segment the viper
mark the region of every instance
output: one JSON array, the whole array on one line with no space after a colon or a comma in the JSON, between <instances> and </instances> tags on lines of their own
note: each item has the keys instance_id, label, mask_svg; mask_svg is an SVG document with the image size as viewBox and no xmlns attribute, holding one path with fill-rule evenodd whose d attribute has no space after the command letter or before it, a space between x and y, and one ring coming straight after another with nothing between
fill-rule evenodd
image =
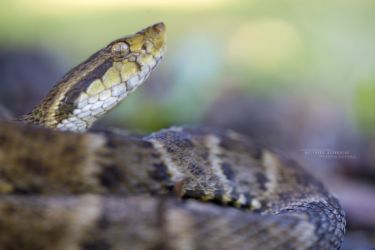
<instances>
[{"instance_id":1,"label":"viper","mask_svg":"<svg viewBox=\"0 0 375 250\"><path fill-rule=\"evenodd\" d=\"M231 131L210 128L188 127L174 127L143 136L133 135L118 129L95 130L89 129L95 121L117 105L147 79L150 74L160 62L166 50L165 24L158 23L129 36L114 41L71 70L30 113L16 119L4 119L0 123L0 249L8 250L17 249L74 249L91 250L130 249L223 249L339 249L345 233L345 216L339 201L316 179L293 161L255 143L249 138Z\"/></svg>"}]
</instances>

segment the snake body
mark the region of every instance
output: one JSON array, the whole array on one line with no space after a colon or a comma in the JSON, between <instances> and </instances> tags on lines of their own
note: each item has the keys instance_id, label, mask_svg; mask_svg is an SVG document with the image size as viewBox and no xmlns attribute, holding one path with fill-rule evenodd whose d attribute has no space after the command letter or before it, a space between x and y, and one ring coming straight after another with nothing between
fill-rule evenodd
<instances>
[{"instance_id":1,"label":"snake body","mask_svg":"<svg viewBox=\"0 0 375 250\"><path fill-rule=\"evenodd\" d=\"M21 118L22 122L2 121L0 127L0 249L224 249L339 249L345 230L345 217L340 203L323 185L294 162L252 143L251 139L233 132L207 128L173 127L145 136L134 136L119 130L110 130L82 133L101 115L113 107L145 79L159 62L165 50L164 25L160 23L149 27L132 36L115 41L72 70L31 113Z\"/></svg>"}]
</instances>

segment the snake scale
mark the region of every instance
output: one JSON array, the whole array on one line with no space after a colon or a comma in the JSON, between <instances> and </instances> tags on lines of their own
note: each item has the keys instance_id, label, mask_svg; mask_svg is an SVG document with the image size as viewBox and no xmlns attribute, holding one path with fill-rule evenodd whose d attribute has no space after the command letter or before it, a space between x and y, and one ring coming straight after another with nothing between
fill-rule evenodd
<instances>
[{"instance_id":1,"label":"snake scale","mask_svg":"<svg viewBox=\"0 0 375 250\"><path fill-rule=\"evenodd\" d=\"M337 199L317 180L292 161L253 143L251 139L231 131L224 131L211 128L173 127L145 136L132 135L120 130L103 130L84 132L102 115L113 108L146 79L159 63L165 52L165 27L163 23L158 23L130 36L114 41L71 70L30 113L16 120L0 121L0 250L31 249L105 250L124 249L183 249L339 249L345 232L345 218L343 210Z\"/></svg>"}]
</instances>

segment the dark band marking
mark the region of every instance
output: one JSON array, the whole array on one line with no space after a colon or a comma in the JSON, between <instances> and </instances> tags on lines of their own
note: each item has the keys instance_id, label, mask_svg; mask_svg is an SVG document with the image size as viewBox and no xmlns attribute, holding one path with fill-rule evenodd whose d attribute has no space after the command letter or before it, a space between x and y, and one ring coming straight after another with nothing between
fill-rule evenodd
<instances>
[{"instance_id":1,"label":"dark band marking","mask_svg":"<svg viewBox=\"0 0 375 250\"><path fill-rule=\"evenodd\" d=\"M29 186L22 188L18 187L14 187L14 189L12 191L13 194L20 195L33 195L42 193L42 189L40 187L31 185L27 185Z\"/></svg>"},{"instance_id":2,"label":"dark band marking","mask_svg":"<svg viewBox=\"0 0 375 250\"><path fill-rule=\"evenodd\" d=\"M111 245L107 240L103 239L98 239L96 240L84 242L81 245L81 249L84 250L109 250L111 249Z\"/></svg>"},{"instance_id":3,"label":"dark band marking","mask_svg":"<svg viewBox=\"0 0 375 250\"><path fill-rule=\"evenodd\" d=\"M141 147L146 148L153 148L153 144L152 143L145 140L141 140L141 144L140 142Z\"/></svg>"},{"instance_id":4,"label":"dark band marking","mask_svg":"<svg viewBox=\"0 0 375 250\"><path fill-rule=\"evenodd\" d=\"M42 160L38 159L36 159L32 156L31 155L29 156L19 157L17 160L17 164L21 166L27 166L27 172L34 175L39 175L44 174L48 171L50 171L50 169L46 168Z\"/></svg>"},{"instance_id":5,"label":"dark band marking","mask_svg":"<svg viewBox=\"0 0 375 250\"><path fill-rule=\"evenodd\" d=\"M71 115L75 108L77 98L82 94L83 90L86 91L89 86L91 85L94 80L99 79L104 75L107 70L113 66L113 59L109 58L95 68L91 72L87 72L85 76L76 83L73 88L68 91L65 95L64 100L61 101L56 112L56 118L58 123L67 118Z\"/></svg>"},{"instance_id":6,"label":"dark band marking","mask_svg":"<svg viewBox=\"0 0 375 250\"><path fill-rule=\"evenodd\" d=\"M163 163L154 163L153 165L154 169L155 170L150 173L151 178L152 178L158 181L165 181L170 179L170 175L168 172L167 166Z\"/></svg>"},{"instance_id":7,"label":"dark band marking","mask_svg":"<svg viewBox=\"0 0 375 250\"><path fill-rule=\"evenodd\" d=\"M204 191L204 190L199 189L195 189L193 190L185 190L183 196L183 198L191 198L195 199L202 200L203 196L204 198L206 194Z\"/></svg>"},{"instance_id":8,"label":"dark band marking","mask_svg":"<svg viewBox=\"0 0 375 250\"><path fill-rule=\"evenodd\" d=\"M156 152L152 153L151 152L151 157L157 159L159 159L161 157L160 153L154 153Z\"/></svg>"},{"instance_id":9,"label":"dark band marking","mask_svg":"<svg viewBox=\"0 0 375 250\"><path fill-rule=\"evenodd\" d=\"M107 209L103 209L99 218L97 222L97 227L98 229L103 231L109 228L111 224L111 222L107 215L109 211Z\"/></svg>"},{"instance_id":10,"label":"dark band marking","mask_svg":"<svg viewBox=\"0 0 375 250\"><path fill-rule=\"evenodd\" d=\"M235 179L235 174L230 165L231 164L229 164L225 162L224 161L221 165L222 170L224 175L225 175L228 180L234 181Z\"/></svg>"},{"instance_id":11,"label":"dark band marking","mask_svg":"<svg viewBox=\"0 0 375 250\"><path fill-rule=\"evenodd\" d=\"M242 205L243 208L249 208L251 205L252 198L249 193L244 193L245 198L246 200L245 204Z\"/></svg>"},{"instance_id":12,"label":"dark band marking","mask_svg":"<svg viewBox=\"0 0 375 250\"><path fill-rule=\"evenodd\" d=\"M70 81L68 80L74 77L74 75L75 75L86 70L92 63L93 62L97 61L98 59L99 58L106 53L109 53L107 48L105 48L96 52L90 56L90 57L80 64L73 68L64 75L60 83Z\"/></svg>"},{"instance_id":13,"label":"dark band marking","mask_svg":"<svg viewBox=\"0 0 375 250\"><path fill-rule=\"evenodd\" d=\"M267 191L267 187L266 186L267 182L269 182L269 181L268 177L264 174L260 172L257 172L255 175L255 177L257 181L258 185L259 183L259 188L263 191Z\"/></svg>"},{"instance_id":14,"label":"dark band marking","mask_svg":"<svg viewBox=\"0 0 375 250\"><path fill-rule=\"evenodd\" d=\"M109 167L104 167L102 170L102 172L99 177L99 178L101 185L111 190L117 189L121 184L123 182L124 178L123 172L117 167L115 166L107 166Z\"/></svg>"}]
</instances>

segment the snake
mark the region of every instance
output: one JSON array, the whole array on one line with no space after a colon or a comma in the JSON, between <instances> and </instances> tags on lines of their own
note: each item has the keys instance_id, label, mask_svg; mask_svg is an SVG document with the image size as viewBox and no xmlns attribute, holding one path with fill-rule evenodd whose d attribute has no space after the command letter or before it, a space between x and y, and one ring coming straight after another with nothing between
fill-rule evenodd
<instances>
[{"instance_id":1,"label":"snake","mask_svg":"<svg viewBox=\"0 0 375 250\"><path fill-rule=\"evenodd\" d=\"M345 234L345 213L337 198L318 180L295 161L264 147L250 138L230 130L191 126L173 127L146 135L135 135L119 129L91 129L92 125L101 117L116 106L146 80L162 59L166 51L166 26L162 23L157 23L129 36L113 41L67 73L31 112L21 117L0 120L0 250L43 250L47 249L76 250L165 249L169 250L290 249L339 249Z\"/></svg>"}]
</instances>

